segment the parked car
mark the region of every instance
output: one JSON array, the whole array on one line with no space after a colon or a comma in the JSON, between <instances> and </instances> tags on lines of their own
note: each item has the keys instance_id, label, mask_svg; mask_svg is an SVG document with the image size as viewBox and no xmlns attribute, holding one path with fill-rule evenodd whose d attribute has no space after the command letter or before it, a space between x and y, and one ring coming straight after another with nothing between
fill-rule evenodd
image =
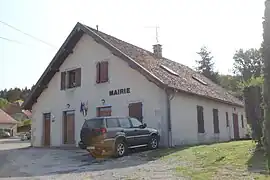
<instances>
[{"instance_id":1,"label":"parked car","mask_svg":"<svg viewBox=\"0 0 270 180\"><path fill-rule=\"evenodd\" d=\"M0 131L0 138L6 138L10 137L10 133L5 131Z\"/></svg>"},{"instance_id":2,"label":"parked car","mask_svg":"<svg viewBox=\"0 0 270 180\"><path fill-rule=\"evenodd\" d=\"M127 153L128 149L132 149L140 147L147 147L150 149L154 149L158 148L159 144L160 137L159 132L155 129L151 128L147 128L147 125L142 123L137 119L132 117L95 117L85 121L82 127L80 135L81 140L78 145L81 149L85 149L90 152L93 157L97 157L101 156L107 152L111 152L114 156L119 157L123 156Z\"/></svg>"}]
</instances>

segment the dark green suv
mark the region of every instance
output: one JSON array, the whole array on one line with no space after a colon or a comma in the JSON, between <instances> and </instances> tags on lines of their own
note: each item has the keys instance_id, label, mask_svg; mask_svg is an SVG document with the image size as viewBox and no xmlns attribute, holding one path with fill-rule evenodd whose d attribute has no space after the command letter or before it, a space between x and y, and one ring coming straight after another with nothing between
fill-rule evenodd
<instances>
[{"instance_id":1,"label":"dark green suv","mask_svg":"<svg viewBox=\"0 0 270 180\"><path fill-rule=\"evenodd\" d=\"M158 148L159 144L160 136L157 130L152 128L147 128L147 125L142 123L137 119L132 117L113 117L97 117L86 120L85 121L82 127L80 135L81 141L79 142L79 146L81 149L85 149L90 152L93 157L98 157L109 152L118 157L124 156L127 152L128 149L132 149L140 147L149 147L149 149L154 149Z\"/></svg>"}]
</instances>

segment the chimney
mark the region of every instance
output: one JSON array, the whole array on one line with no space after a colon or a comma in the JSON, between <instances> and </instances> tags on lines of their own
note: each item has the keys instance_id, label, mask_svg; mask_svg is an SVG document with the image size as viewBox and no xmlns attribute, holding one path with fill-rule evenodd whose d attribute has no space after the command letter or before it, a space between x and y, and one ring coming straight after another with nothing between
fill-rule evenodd
<instances>
[{"instance_id":1,"label":"chimney","mask_svg":"<svg viewBox=\"0 0 270 180\"><path fill-rule=\"evenodd\" d=\"M159 58L162 58L162 45L160 44L157 44L153 45L153 51L155 56Z\"/></svg>"}]
</instances>

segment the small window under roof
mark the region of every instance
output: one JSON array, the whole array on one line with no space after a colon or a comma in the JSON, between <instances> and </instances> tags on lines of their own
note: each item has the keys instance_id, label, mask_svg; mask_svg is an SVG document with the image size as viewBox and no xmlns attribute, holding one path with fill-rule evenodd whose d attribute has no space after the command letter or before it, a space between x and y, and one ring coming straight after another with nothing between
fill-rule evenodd
<instances>
[{"instance_id":1,"label":"small window under roof","mask_svg":"<svg viewBox=\"0 0 270 180\"><path fill-rule=\"evenodd\" d=\"M179 76L178 73L177 73L166 66L162 65L160 65L161 68L165 70L171 74L176 75L174 76Z\"/></svg>"},{"instance_id":2,"label":"small window under roof","mask_svg":"<svg viewBox=\"0 0 270 180\"><path fill-rule=\"evenodd\" d=\"M204 85L208 85L206 82L195 76L192 76L193 79Z\"/></svg>"}]
</instances>

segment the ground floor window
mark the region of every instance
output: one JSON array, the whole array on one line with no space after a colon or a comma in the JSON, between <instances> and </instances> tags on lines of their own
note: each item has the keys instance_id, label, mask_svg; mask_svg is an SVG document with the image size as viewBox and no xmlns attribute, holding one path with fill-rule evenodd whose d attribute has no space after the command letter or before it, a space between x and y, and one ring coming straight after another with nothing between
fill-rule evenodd
<instances>
[{"instance_id":1,"label":"ground floor window","mask_svg":"<svg viewBox=\"0 0 270 180\"><path fill-rule=\"evenodd\" d=\"M143 114L142 110L143 106L142 102L135 102L137 103L133 103L129 104L129 116L132 117L136 118L137 119L142 122L143 120Z\"/></svg>"},{"instance_id":2,"label":"ground floor window","mask_svg":"<svg viewBox=\"0 0 270 180\"><path fill-rule=\"evenodd\" d=\"M107 106L105 107L97 107L97 117L107 116L111 116L111 111L112 113L111 106Z\"/></svg>"}]
</instances>

